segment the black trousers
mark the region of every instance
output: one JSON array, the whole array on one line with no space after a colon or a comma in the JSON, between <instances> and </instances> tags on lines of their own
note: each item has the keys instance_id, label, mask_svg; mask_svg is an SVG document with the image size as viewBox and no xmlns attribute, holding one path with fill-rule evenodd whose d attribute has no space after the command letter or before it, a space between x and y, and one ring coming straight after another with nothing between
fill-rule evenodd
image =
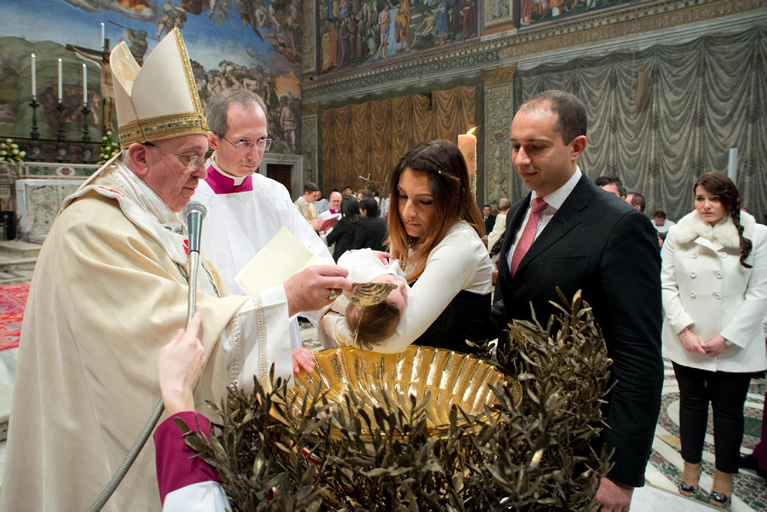
<instances>
[{"instance_id":1,"label":"black trousers","mask_svg":"<svg viewBox=\"0 0 767 512\"><path fill-rule=\"evenodd\" d=\"M701 462L702 454L708 419L708 406L710 401L713 409L715 457L715 466L717 470L727 473L737 473L740 449L744 430L744 406L751 379L751 373L714 372L688 367L673 362L674 369L680 392L680 433L682 458L689 463L696 464Z\"/></svg>"}]
</instances>

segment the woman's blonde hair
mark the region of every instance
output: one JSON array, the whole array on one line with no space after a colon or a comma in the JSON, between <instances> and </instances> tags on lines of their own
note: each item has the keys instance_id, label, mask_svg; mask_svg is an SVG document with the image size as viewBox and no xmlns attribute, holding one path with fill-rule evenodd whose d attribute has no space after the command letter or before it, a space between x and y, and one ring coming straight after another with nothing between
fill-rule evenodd
<instances>
[{"instance_id":1,"label":"woman's blonde hair","mask_svg":"<svg viewBox=\"0 0 767 512\"><path fill-rule=\"evenodd\" d=\"M474 195L472 194L467 166L462 154L456 145L446 140L433 140L418 144L402 158L392 173L388 222L390 252L393 259L399 259L404 267L412 269L406 278L410 283L422 274L429 254L446 235L449 229L457 222L464 220L472 226L480 237L484 236L484 223ZM435 210L433 218L435 223L424 236L418 238L408 237L400 214L398 186L401 173L408 168L417 172L428 173Z\"/></svg>"}]
</instances>

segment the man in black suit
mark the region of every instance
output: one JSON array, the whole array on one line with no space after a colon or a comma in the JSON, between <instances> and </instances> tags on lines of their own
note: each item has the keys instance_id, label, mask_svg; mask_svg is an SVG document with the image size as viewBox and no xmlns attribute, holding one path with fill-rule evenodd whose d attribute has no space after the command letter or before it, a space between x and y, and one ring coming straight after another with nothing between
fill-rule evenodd
<instances>
[{"instance_id":1,"label":"man in black suit","mask_svg":"<svg viewBox=\"0 0 767 512\"><path fill-rule=\"evenodd\" d=\"M547 91L532 98L519 109L511 125L512 160L519 175L532 193L511 207L507 215L507 228L501 253L493 316L498 324L505 325L513 319L531 320L530 303L535 307L536 315L544 326L555 311L548 301L559 302L555 290L558 285L568 298L581 288L583 297L592 307L596 321L602 327L609 355L614 361L611 376L617 383L607 399L606 421L611 428L603 430L602 439L609 449L614 448L614 468L602 480L596 497L602 504L601 511L628 511L634 487L644 486L644 471L651 447L660 406L663 371L661 351L661 301L660 262L655 231L647 218L620 199L596 187L581 172L576 163L587 146L585 107L575 96L561 91ZM498 338L501 344L509 342L506 334ZM535 221L527 228L530 217Z\"/></svg>"},{"instance_id":2,"label":"man in black suit","mask_svg":"<svg viewBox=\"0 0 767 512\"><path fill-rule=\"evenodd\" d=\"M495 222L496 216L492 214L492 209L490 205L484 204L482 210L483 214L483 218L485 225L485 236L492 232Z\"/></svg>"}]
</instances>

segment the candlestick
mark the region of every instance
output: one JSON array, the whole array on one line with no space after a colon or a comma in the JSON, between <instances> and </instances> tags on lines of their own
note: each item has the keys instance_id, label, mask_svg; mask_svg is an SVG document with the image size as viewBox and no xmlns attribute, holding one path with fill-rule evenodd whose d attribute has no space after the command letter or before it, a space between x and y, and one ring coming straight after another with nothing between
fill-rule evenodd
<instances>
[{"instance_id":1,"label":"candlestick","mask_svg":"<svg viewBox=\"0 0 767 512\"><path fill-rule=\"evenodd\" d=\"M33 52L31 55L31 84L32 98L36 98L37 95L36 90L36 56Z\"/></svg>"},{"instance_id":2,"label":"candlestick","mask_svg":"<svg viewBox=\"0 0 767 512\"><path fill-rule=\"evenodd\" d=\"M93 162L93 150L90 141L88 121L90 110L86 103L82 107L81 111L83 118L82 133L82 137L81 139L83 143L82 149L83 153L82 162L87 164Z\"/></svg>"},{"instance_id":3,"label":"candlestick","mask_svg":"<svg viewBox=\"0 0 767 512\"><path fill-rule=\"evenodd\" d=\"M87 68L86 64L82 64L83 86L83 106L86 107L88 103L88 97L87 74Z\"/></svg>"},{"instance_id":4,"label":"candlestick","mask_svg":"<svg viewBox=\"0 0 767 512\"><path fill-rule=\"evenodd\" d=\"M58 116L57 141L56 146L57 151L56 162L68 162L67 149L64 130L65 125L64 106L62 102L60 101L57 106Z\"/></svg>"},{"instance_id":5,"label":"candlestick","mask_svg":"<svg viewBox=\"0 0 767 512\"><path fill-rule=\"evenodd\" d=\"M58 102L61 103L63 102L63 63L61 57L58 60Z\"/></svg>"},{"instance_id":6,"label":"candlestick","mask_svg":"<svg viewBox=\"0 0 767 512\"><path fill-rule=\"evenodd\" d=\"M467 134L462 134L458 135L458 146L465 159L472 187L472 192L476 193L476 136L472 134L476 128L472 128Z\"/></svg>"},{"instance_id":7,"label":"candlestick","mask_svg":"<svg viewBox=\"0 0 767 512\"><path fill-rule=\"evenodd\" d=\"M102 46L101 44L102 50L102 52L105 51L106 47L105 46L105 25L102 21L101 26L101 38Z\"/></svg>"},{"instance_id":8,"label":"candlestick","mask_svg":"<svg viewBox=\"0 0 767 512\"><path fill-rule=\"evenodd\" d=\"M33 110L31 131L30 136L32 140L30 144L30 150L28 153L28 160L33 161L43 161L44 159L42 153L41 144L39 140L39 134L37 122L36 110L40 105L37 101L36 96L33 96L31 101L29 104Z\"/></svg>"}]
</instances>

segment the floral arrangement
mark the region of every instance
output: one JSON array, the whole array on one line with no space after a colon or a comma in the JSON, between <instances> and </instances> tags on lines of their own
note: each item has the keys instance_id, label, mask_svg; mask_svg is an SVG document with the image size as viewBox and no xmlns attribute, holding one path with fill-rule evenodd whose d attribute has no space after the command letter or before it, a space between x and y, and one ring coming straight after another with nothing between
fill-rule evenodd
<instances>
[{"instance_id":1,"label":"floral arrangement","mask_svg":"<svg viewBox=\"0 0 767 512\"><path fill-rule=\"evenodd\" d=\"M577 295L570 304L562 295L562 313L542 327L537 321L511 323L509 348L494 356L485 345L484 358L524 386L524 399L518 407L509 385L501 384L492 389L498 400L479 417L473 419L454 405L450 413L450 425L443 435L433 436L427 427L427 397L411 396L408 411L386 401L369 414L352 391L342 404L330 404L325 394L318 393L296 410L284 381L272 379L270 390L256 382L252 394L233 386L217 411L212 438L202 437L178 419L188 445L217 470L234 511L483 511L490 510L543 511L587 510L592 507L598 478L610 470L609 454L591 447L604 426L600 408L608 388L610 359L589 307Z\"/></svg>"},{"instance_id":2,"label":"floral arrangement","mask_svg":"<svg viewBox=\"0 0 767 512\"><path fill-rule=\"evenodd\" d=\"M120 151L119 143L115 142L113 132L109 129L101 139L102 141L100 151L100 157L99 161L102 165L118 154Z\"/></svg>"},{"instance_id":3,"label":"floral arrangement","mask_svg":"<svg viewBox=\"0 0 767 512\"><path fill-rule=\"evenodd\" d=\"M26 152L20 150L18 145L14 143L12 139L8 138L4 142L0 143L0 160L10 162L12 165L19 166L23 165L23 160L26 155Z\"/></svg>"}]
</instances>

